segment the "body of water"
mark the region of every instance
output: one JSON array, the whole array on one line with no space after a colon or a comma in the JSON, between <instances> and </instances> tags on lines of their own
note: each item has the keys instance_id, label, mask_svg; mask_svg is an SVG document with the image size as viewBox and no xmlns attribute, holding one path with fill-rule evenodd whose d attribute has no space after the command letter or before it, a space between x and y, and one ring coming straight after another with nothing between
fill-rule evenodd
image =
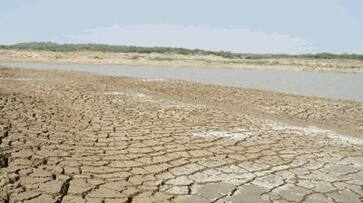
<instances>
[{"instance_id":1,"label":"body of water","mask_svg":"<svg viewBox=\"0 0 363 203\"><path fill-rule=\"evenodd\" d=\"M266 90L288 93L299 95L323 97L327 98L357 101L363 102L363 74L345 73L336 73L306 72L282 70L264 70L248 69L226 68L198 68L168 67L151 67L120 65L91 65L69 64L47 64L25 63L0 63L5 66L15 68L42 69L50 69L88 72L112 76L123 76L144 78L157 79L171 79L195 81L207 84L212 84Z\"/></svg>"}]
</instances>

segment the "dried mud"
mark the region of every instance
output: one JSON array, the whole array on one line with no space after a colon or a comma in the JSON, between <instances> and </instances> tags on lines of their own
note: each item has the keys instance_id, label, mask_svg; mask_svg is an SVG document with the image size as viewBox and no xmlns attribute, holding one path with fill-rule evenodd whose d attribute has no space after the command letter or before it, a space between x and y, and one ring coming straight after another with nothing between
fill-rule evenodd
<instances>
[{"instance_id":1,"label":"dried mud","mask_svg":"<svg viewBox=\"0 0 363 203\"><path fill-rule=\"evenodd\" d=\"M203 85L191 82L110 77L84 73L53 71L38 71L1 68L0 76L0 202L184 202L363 202L363 145L362 141L363 119L363 103L328 100L236 88Z\"/></svg>"}]
</instances>

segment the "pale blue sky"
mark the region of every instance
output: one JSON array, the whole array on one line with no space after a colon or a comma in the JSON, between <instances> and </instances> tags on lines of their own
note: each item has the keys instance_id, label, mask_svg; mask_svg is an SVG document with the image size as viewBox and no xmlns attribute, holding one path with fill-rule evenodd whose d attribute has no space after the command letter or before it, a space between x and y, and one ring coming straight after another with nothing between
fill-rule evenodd
<instances>
[{"instance_id":1,"label":"pale blue sky","mask_svg":"<svg viewBox=\"0 0 363 203\"><path fill-rule=\"evenodd\" d=\"M0 0L0 44L9 44L30 41L53 41L63 43L70 43L83 42L133 45L146 46L168 46L217 50L228 50L236 52L283 53L327 52L342 53L363 53L363 0L223 0L136 0L130 1L114 0Z\"/></svg>"}]
</instances>

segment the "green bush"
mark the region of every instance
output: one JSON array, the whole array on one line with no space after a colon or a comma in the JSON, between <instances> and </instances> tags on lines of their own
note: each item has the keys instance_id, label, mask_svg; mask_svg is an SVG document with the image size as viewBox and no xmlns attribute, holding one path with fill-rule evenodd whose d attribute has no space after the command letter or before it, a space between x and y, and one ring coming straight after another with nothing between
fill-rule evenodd
<instances>
[{"instance_id":1,"label":"green bush","mask_svg":"<svg viewBox=\"0 0 363 203\"><path fill-rule=\"evenodd\" d=\"M176 48L166 47L145 47L129 46L117 45L95 44L59 44L51 42L32 42L28 43L21 43L13 45L0 45L0 49L7 49L30 50L37 50L46 51L63 52L86 51L116 52L119 53L173 53L187 55L192 55L196 54L203 55L213 55L220 56L225 58L234 59L245 59L258 60L262 59L283 58L291 58L334 59L354 59L363 60L363 55L355 54L333 54L329 53L307 54L299 55L277 54L252 54L234 53L227 51L209 51L197 49Z\"/></svg>"}]
</instances>

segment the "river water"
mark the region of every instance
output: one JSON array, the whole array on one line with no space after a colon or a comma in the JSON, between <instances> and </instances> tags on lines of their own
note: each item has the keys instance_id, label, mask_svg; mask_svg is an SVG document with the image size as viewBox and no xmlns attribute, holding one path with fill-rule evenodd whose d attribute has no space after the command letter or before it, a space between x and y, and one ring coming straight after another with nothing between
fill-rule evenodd
<instances>
[{"instance_id":1,"label":"river water","mask_svg":"<svg viewBox=\"0 0 363 203\"><path fill-rule=\"evenodd\" d=\"M69 64L10 63L0 63L5 66L15 68L42 69L50 69L88 72L112 76L124 76L155 79L171 79L195 81L207 84L211 84L240 87L245 88L259 89L300 95L321 97L333 99L339 99L363 102L363 74L347 73L333 73L309 72L282 70L264 70L248 69L226 68L205 68L165 67L151 67L123 65L91 65Z\"/></svg>"}]
</instances>

